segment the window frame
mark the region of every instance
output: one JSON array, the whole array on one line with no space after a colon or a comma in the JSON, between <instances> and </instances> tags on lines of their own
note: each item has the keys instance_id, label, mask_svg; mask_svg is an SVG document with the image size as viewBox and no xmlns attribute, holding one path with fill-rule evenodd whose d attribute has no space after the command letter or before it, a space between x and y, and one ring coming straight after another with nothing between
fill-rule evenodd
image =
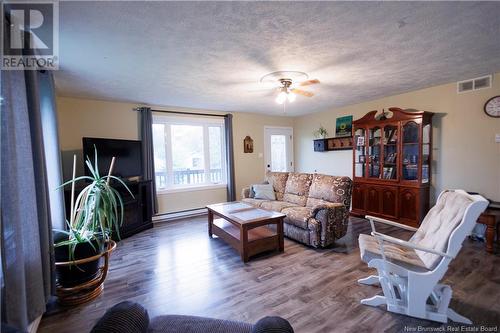
<instances>
[{"instance_id":1,"label":"window frame","mask_svg":"<svg viewBox=\"0 0 500 333\"><path fill-rule=\"evenodd\" d=\"M211 117L195 116L174 116L153 114L153 124L164 124L163 143L165 150L166 176L166 187L157 187L157 194L159 194L204 190L224 188L227 188L227 171L226 150L225 129L224 120ZM186 185L177 185L173 184L173 178L174 172L173 167L172 144L172 125L199 126L203 127L203 147L204 169L205 178L210 174L210 150L209 127L219 127L221 130L221 183L215 183L209 182ZM153 145L158 144L153 141ZM155 171L155 180L156 178L156 169Z\"/></svg>"}]
</instances>

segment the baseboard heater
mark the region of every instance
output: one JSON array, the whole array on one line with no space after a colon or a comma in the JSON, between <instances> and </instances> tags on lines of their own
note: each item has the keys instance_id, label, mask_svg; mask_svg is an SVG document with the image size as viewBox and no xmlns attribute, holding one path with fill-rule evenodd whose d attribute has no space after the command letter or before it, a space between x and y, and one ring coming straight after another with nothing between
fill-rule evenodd
<instances>
[{"instance_id":1,"label":"baseboard heater","mask_svg":"<svg viewBox=\"0 0 500 333\"><path fill-rule=\"evenodd\" d=\"M157 223L166 222L179 219L196 216L207 214L207 209L203 207L204 208L197 208L179 211L168 213L160 214L153 216L152 221L153 219L153 223Z\"/></svg>"}]
</instances>

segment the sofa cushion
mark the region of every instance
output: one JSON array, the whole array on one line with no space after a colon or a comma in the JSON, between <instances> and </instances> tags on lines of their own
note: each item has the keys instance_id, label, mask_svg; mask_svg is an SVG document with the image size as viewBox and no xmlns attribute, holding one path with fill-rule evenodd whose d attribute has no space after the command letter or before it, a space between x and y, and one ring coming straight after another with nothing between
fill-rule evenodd
<instances>
[{"instance_id":1,"label":"sofa cushion","mask_svg":"<svg viewBox=\"0 0 500 333\"><path fill-rule=\"evenodd\" d=\"M253 187L256 185L258 186L261 185L266 184L270 184L266 181L263 182L258 184L254 184L249 187L248 196L245 197L253 198L255 197L255 192ZM242 196L244 197L246 196Z\"/></svg>"},{"instance_id":2,"label":"sofa cushion","mask_svg":"<svg viewBox=\"0 0 500 333\"><path fill-rule=\"evenodd\" d=\"M312 174L300 173L290 173L287 180L283 200L302 206L306 206L307 197L311 183L312 178Z\"/></svg>"},{"instance_id":3,"label":"sofa cushion","mask_svg":"<svg viewBox=\"0 0 500 333\"><path fill-rule=\"evenodd\" d=\"M320 200L336 203L343 203L346 207L350 206L352 180L348 177L340 177L318 174L314 174L308 194L307 206L313 206L318 204Z\"/></svg>"},{"instance_id":4,"label":"sofa cushion","mask_svg":"<svg viewBox=\"0 0 500 333\"><path fill-rule=\"evenodd\" d=\"M384 252L388 260L414 271L423 272L427 271L425 265L412 248L410 249L386 242L384 244ZM373 236L364 234L359 234L359 244L361 259L368 264L372 259L378 259L382 258L378 241Z\"/></svg>"},{"instance_id":5,"label":"sofa cushion","mask_svg":"<svg viewBox=\"0 0 500 333\"><path fill-rule=\"evenodd\" d=\"M448 240L451 234L462 221L464 216L465 211L473 201L469 196L459 192L447 191L442 194L434 207L430 209L419 228L409 241L419 245L439 251L446 252L448 244ZM436 265L440 262L442 256L422 251L416 249L416 253L428 269L434 269Z\"/></svg>"},{"instance_id":6,"label":"sofa cushion","mask_svg":"<svg viewBox=\"0 0 500 333\"><path fill-rule=\"evenodd\" d=\"M280 317L269 316L262 318L256 322L252 329L252 333L295 333L292 327L288 321Z\"/></svg>"},{"instance_id":7,"label":"sofa cushion","mask_svg":"<svg viewBox=\"0 0 500 333\"><path fill-rule=\"evenodd\" d=\"M148 333L179 333L183 332L190 333L209 333L213 332L222 333L251 333L252 331L253 325L247 323L218 319L181 315L162 315L152 319Z\"/></svg>"},{"instance_id":8,"label":"sofa cushion","mask_svg":"<svg viewBox=\"0 0 500 333\"><path fill-rule=\"evenodd\" d=\"M266 174L266 181L270 184L272 184L275 192L276 192L276 196L277 200L283 200L283 196L285 191L286 184L288 177L288 173L286 172L272 172L268 171Z\"/></svg>"},{"instance_id":9,"label":"sofa cushion","mask_svg":"<svg viewBox=\"0 0 500 333\"><path fill-rule=\"evenodd\" d=\"M297 207L297 205L295 204L283 201L265 201L267 202L263 202L260 207L266 209L275 211L280 212L284 209L290 207Z\"/></svg>"},{"instance_id":10,"label":"sofa cushion","mask_svg":"<svg viewBox=\"0 0 500 333\"><path fill-rule=\"evenodd\" d=\"M149 324L149 318L147 310L139 304L131 301L124 301L115 305L111 308L107 310L103 317L102 316L92 329L90 333L143 333L147 332Z\"/></svg>"},{"instance_id":11,"label":"sofa cushion","mask_svg":"<svg viewBox=\"0 0 500 333\"><path fill-rule=\"evenodd\" d=\"M267 200L258 199L250 198L244 198L240 201L250 204L255 207L260 207L262 203L267 202L269 201Z\"/></svg>"},{"instance_id":12,"label":"sofa cushion","mask_svg":"<svg viewBox=\"0 0 500 333\"><path fill-rule=\"evenodd\" d=\"M252 188L254 192L254 198L257 199L272 200L276 200L276 196L272 185L270 184L257 184L252 186Z\"/></svg>"},{"instance_id":13,"label":"sofa cushion","mask_svg":"<svg viewBox=\"0 0 500 333\"><path fill-rule=\"evenodd\" d=\"M281 212L286 215L284 222L304 229L308 229L308 220L312 215L312 207L300 207L296 207L284 208Z\"/></svg>"}]
</instances>

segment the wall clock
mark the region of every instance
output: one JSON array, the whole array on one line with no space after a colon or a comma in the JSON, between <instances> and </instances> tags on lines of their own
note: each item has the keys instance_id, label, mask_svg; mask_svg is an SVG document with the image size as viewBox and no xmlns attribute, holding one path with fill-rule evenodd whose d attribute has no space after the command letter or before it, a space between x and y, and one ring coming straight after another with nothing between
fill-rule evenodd
<instances>
[{"instance_id":1,"label":"wall clock","mask_svg":"<svg viewBox=\"0 0 500 333\"><path fill-rule=\"evenodd\" d=\"M500 118L500 94L499 96L495 96L490 99L485 103L484 107L484 111L488 116Z\"/></svg>"}]
</instances>

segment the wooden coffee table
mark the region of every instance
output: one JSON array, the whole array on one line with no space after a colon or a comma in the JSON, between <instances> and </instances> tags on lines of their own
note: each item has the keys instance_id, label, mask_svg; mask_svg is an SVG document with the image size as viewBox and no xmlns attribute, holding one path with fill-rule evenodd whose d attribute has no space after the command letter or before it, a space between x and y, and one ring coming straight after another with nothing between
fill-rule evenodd
<instances>
[{"instance_id":1,"label":"wooden coffee table","mask_svg":"<svg viewBox=\"0 0 500 333\"><path fill-rule=\"evenodd\" d=\"M222 239L238 251L243 261L247 262L251 256L267 251L276 250L280 252L284 252L283 220L285 215L280 213L257 208L242 202L230 202L226 203L215 204L207 206L208 212L208 232L209 236L216 235ZM276 224L276 232L266 226L266 225ZM219 217L214 220L214 216Z\"/></svg>"}]
</instances>

